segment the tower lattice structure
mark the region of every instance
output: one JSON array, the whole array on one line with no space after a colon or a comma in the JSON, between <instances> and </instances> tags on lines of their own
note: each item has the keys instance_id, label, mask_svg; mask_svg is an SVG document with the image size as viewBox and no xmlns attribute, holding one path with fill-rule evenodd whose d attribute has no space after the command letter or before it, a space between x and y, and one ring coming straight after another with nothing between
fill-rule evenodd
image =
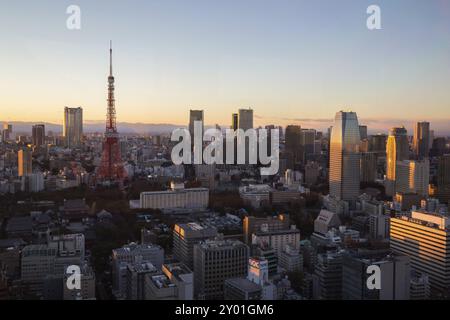
<instances>
[{"instance_id":1,"label":"tower lattice structure","mask_svg":"<svg viewBox=\"0 0 450 320\"><path fill-rule=\"evenodd\" d=\"M103 145L102 161L100 167L98 168L97 175L98 180L122 183L126 179L126 174L121 157L119 135L116 124L116 114L114 92L115 88L114 84L115 80L113 75L112 60L112 43L110 49L110 73L108 79L108 94L107 105L106 128Z\"/></svg>"}]
</instances>

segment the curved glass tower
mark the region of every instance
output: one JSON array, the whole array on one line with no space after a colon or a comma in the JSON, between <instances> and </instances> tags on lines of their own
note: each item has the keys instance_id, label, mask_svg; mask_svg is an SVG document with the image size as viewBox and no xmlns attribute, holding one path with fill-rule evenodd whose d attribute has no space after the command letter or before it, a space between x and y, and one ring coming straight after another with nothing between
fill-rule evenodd
<instances>
[{"instance_id":1,"label":"curved glass tower","mask_svg":"<svg viewBox=\"0 0 450 320\"><path fill-rule=\"evenodd\" d=\"M334 125L331 132L330 149L330 169L329 178L330 196L340 200L348 201L352 202L356 200L359 195L360 187L360 155L359 151L360 137L359 125L357 116L355 112L345 112L341 111L336 113Z\"/></svg>"}]
</instances>

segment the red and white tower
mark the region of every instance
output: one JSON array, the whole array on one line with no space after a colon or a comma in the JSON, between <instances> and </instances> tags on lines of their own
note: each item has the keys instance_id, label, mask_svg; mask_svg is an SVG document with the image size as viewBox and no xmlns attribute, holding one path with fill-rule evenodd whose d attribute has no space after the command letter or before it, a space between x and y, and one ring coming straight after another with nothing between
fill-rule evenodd
<instances>
[{"instance_id":1,"label":"red and white tower","mask_svg":"<svg viewBox=\"0 0 450 320\"><path fill-rule=\"evenodd\" d=\"M126 177L126 173L123 166L120 151L120 145L119 134L116 125L116 116L114 92L115 88L114 83L115 82L113 74L112 63L112 43L111 41L110 50L110 73L108 79L107 119L106 122L106 128L103 146L102 162L97 172L97 181L123 183Z\"/></svg>"}]
</instances>

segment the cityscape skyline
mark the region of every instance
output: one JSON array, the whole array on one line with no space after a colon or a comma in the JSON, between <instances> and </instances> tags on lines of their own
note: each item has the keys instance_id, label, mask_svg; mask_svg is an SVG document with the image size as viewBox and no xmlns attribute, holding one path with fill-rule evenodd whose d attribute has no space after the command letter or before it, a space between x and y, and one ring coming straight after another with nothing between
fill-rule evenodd
<instances>
[{"instance_id":1,"label":"cityscape skyline","mask_svg":"<svg viewBox=\"0 0 450 320\"><path fill-rule=\"evenodd\" d=\"M324 3L294 2L286 1L281 5L268 2L256 6L251 0L248 4L213 4L202 3L186 6L177 1L171 4L138 2L126 10L117 1L99 11L100 3L78 2L83 16L81 31L70 31L65 26L65 4L55 5L51 0L30 5L32 14L0 16L2 21L15 36L5 35L10 42L10 50L0 53L0 63L7 77L2 77L0 84L7 89L2 99L4 121L38 121L61 123L60 108L64 106L81 106L85 111L84 118L96 121L104 117L104 98L101 94L107 61L107 56L102 53L110 37L116 45L118 88L118 116L123 122L170 123L177 125L185 123L184 110L207 109L206 123L228 125L230 115L235 109L249 107L256 110L255 125L275 124L284 126L306 122L305 127L318 127L325 122L331 123L335 110L348 109L357 112L363 123L379 125L374 130L385 130L408 122L431 121L437 132L445 129L450 121L446 111L450 104L445 85L450 79L448 20L450 8L445 1L437 1L428 6L416 1L378 2L382 12L383 30L370 31L365 26L367 4L363 1L339 5L326 3L329 10L322 10ZM31 67L39 82L25 74ZM229 15L236 5L243 10ZM211 31L204 27L216 19ZM21 5L12 5L13 14ZM164 24L165 18L173 24ZM40 27L32 30L36 23ZM320 16L320 23L314 21Z\"/></svg>"},{"instance_id":2,"label":"cityscape skyline","mask_svg":"<svg viewBox=\"0 0 450 320\"><path fill-rule=\"evenodd\" d=\"M77 5L44 0L39 5L31 4L25 26L9 16L18 16L15 3L3 22L14 32L9 49L0 51L0 69L6 60L6 76L0 78L0 85L6 89L0 100L0 154L0 300L154 300L175 302L175 315L225 314L213 305L217 300L227 301L219 307L230 315L280 315L278 304L285 301L340 300L450 300L450 98L445 87L450 81L450 33L443 31L450 22L450 1L436 0L430 6L414 0L374 5L365 0L331 1L249 1L210 2L203 0L187 5L182 0L123 3L115 0L92 2L81 0ZM64 32L57 28L57 10L65 7L84 22L68 23ZM207 307L185 306L183 300L212 301ZM109 64L103 63L105 36L109 37ZM301 26L318 22L317 30L303 30ZM40 28L31 28L37 17L43 19ZM39 38L38 46L23 48ZM252 301L250 306L232 301Z\"/></svg>"}]
</instances>

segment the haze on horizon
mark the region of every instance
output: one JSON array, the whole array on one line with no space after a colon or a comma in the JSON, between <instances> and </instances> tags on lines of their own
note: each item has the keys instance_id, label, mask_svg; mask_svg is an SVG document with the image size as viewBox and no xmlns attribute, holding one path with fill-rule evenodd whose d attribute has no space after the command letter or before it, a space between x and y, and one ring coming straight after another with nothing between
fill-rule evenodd
<instances>
[{"instance_id":1,"label":"haze on horizon","mask_svg":"<svg viewBox=\"0 0 450 320\"><path fill-rule=\"evenodd\" d=\"M206 1L159 0L109 1L29 1L20 0L12 2L0 1L0 34L6 47L0 51L0 88L0 119L4 121L28 121L61 123L64 106L83 106L85 120L104 120L106 111L106 86L109 40L113 39L118 122L187 124L189 109L205 109L205 123L229 125L232 112L251 106L255 111L255 124L298 124L322 127L341 109L350 109L357 112L361 122L376 130L387 130L390 126L426 120L439 132L450 127L450 96L447 91L450 80L450 0L345 1L257 0ZM366 7L375 3L381 7L383 30L370 31L366 27ZM79 5L82 11L82 29L74 32L66 28L66 8L73 3Z\"/></svg>"}]
</instances>

